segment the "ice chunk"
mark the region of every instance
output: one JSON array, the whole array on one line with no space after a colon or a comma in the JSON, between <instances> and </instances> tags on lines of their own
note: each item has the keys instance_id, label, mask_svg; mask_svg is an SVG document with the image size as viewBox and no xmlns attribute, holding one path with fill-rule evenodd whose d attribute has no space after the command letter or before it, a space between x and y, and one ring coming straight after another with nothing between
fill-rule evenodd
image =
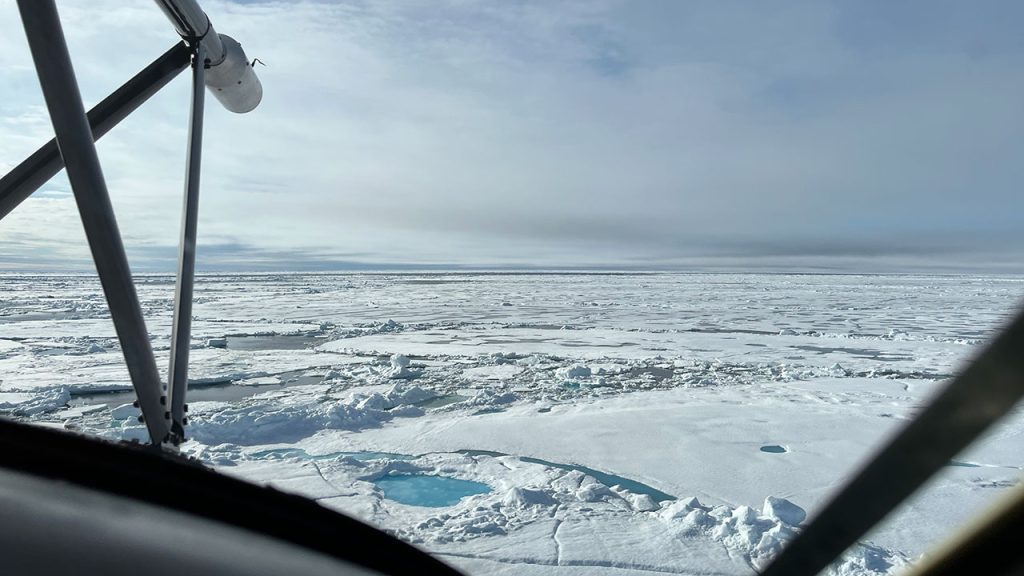
<instances>
[{"instance_id":1,"label":"ice chunk","mask_svg":"<svg viewBox=\"0 0 1024 576\"><path fill-rule=\"evenodd\" d=\"M0 414L10 414L28 416L54 411L66 405L70 399L70 392L68 387L60 387L47 390L42 393L14 392L0 392Z\"/></svg>"},{"instance_id":2,"label":"ice chunk","mask_svg":"<svg viewBox=\"0 0 1024 576\"><path fill-rule=\"evenodd\" d=\"M790 526L797 526L805 520L806 516L805 510L786 499L768 496L764 502L762 511L763 515L770 518L774 518Z\"/></svg>"},{"instance_id":3,"label":"ice chunk","mask_svg":"<svg viewBox=\"0 0 1024 576\"><path fill-rule=\"evenodd\" d=\"M852 550L848 551L840 562L831 569L830 573L840 576L867 574L887 574L894 573L896 569L907 565L907 560L901 553L868 543L857 543Z\"/></svg>"},{"instance_id":4,"label":"ice chunk","mask_svg":"<svg viewBox=\"0 0 1024 576\"><path fill-rule=\"evenodd\" d=\"M787 542L795 537L795 533L793 529L782 524L778 524L762 534L760 540L750 553L751 558L756 567L760 568L764 567L780 552L782 548Z\"/></svg>"},{"instance_id":5,"label":"ice chunk","mask_svg":"<svg viewBox=\"0 0 1024 576\"><path fill-rule=\"evenodd\" d=\"M703 509L704 507L699 501L696 497L690 496L692 497L680 498L677 502L685 505L690 508L697 509Z\"/></svg>"},{"instance_id":6,"label":"ice chunk","mask_svg":"<svg viewBox=\"0 0 1024 576\"><path fill-rule=\"evenodd\" d=\"M682 518L688 515L694 510L703 510L703 508L695 496L678 500L664 507L659 515L664 519L669 520Z\"/></svg>"},{"instance_id":7,"label":"ice chunk","mask_svg":"<svg viewBox=\"0 0 1024 576\"><path fill-rule=\"evenodd\" d=\"M705 530L715 524L715 519L702 509L693 509L682 520L680 526L683 534L690 535L696 534Z\"/></svg>"},{"instance_id":8,"label":"ice chunk","mask_svg":"<svg viewBox=\"0 0 1024 576\"><path fill-rule=\"evenodd\" d=\"M150 440L147 428L144 426L130 426L122 428L121 436L122 440L129 441L146 442Z\"/></svg>"},{"instance_id":9,"label":"ice chunk","mask_svg":"<svg viewBox=\"0 0 1024 576\"><path fill-rule=\"evenodd\" d=\"M718 505L713 508L710 512L710 516L714 518L719 521L724 521L732 516L732 510L730 507L723 505Z\"/></svg>"},{"instance_id":10,"label":"ice chunk","mask_svg":"<svg viewBox=\"0 0 1024 576\"><path fill-rule=\"evenodd\" d=\"M711 531L710 534L713 539L721 541L736 535L736 527L731 523L721 523L714 526Z\"/></svg>"},{"instance_id":11,"label":"ice chunk","mask_svg":"<svg viewBox=\"0 0 1024 576\"><path fill-rule=\"evenodd\" d=\"M586 502L596 502L607 498L617 496L606 486L597 482L582 485L576 492L576 497L580 500Z\"/></svg>"},{"instance_id":12,"label":"ice chunk","mask_svg":"<svg viewBox=\"0 0 1024 576\"><path fill-rule=\"evenodd\" d=\"M394 407L394 403L383 395L379 393L374 393L358 402L356 406L359 410L365 410L369 409L380 410L387 410Z\"/></svg>"},{"instance_id":13,"label":"ice chunk","mask_svg":"<svg viewBox=\"0 0 1024 576\"><path fill-rule=\"evenodd\" d=\"M743 524L753 524L757 519L757 514L748 506L743 505L736 508L732 513L732 517L735 518L738 525Z\"/></svg>"},{"instance_id":14,"label":"ice chunk","mask_svg":"<svg viewBox=\"0 0 1024 576\"><path fill-rule=\"evenodd\" d=\"M376 426L400 414L367 407L361 408L346 402L321 401L319 396L311 395L306 397L275 398L273 402L230 406L204 413L195 413L189 427L192 438L205 444L230 442L235 444L248 445L293 442L325 429L337 429L354 430Z\"/></svg>"},{"instance_id":15,"label":"ice chunk","mask_svg":"<svg viewBox=\"0 0 1024 576\"><path fill-rule=\"evenodd\" d=\"M396 354L391 356L390 360L391 368L388 374L389 379L399 379L410 380L418 377L422 374L422 370L419 370L410 368L411 361L406 355Z\"/></svg>"},{"instance_id":16,"label":"ice chunk","mask_svg":"<svg viewBox=\"0 0 1024 576\"><path fill-rule=\"evenodd\" d=\"M16 351L20 351L25 346L18 342L10 340L0 339L0 353Z\"/></svg>"},{"instance_id":17,"label":"ice chunk","mask_svg":"<svg viewBox=\"0 0 1024 576\"><path fill-rule=\"evenodd\" d=\"M389 411L389 415L396 417L417 417L422 416L426 413L423 409L415 406L403 405L404 406L399 406Z\"/></svg>"},{"instance_id":18,"label":"ice chunk","mask_svg":"<svg viewBox=\"0 0 1024 576\"><path fill-rule=\"evenodd\" d=\"M96 405L91 405L77 406L62 410L53 413L53 417L63 419L69 419L80 418L87 415L104 411L108 408L100 403Z\"/></svg>"},{"instance_id":19,"label":"ice chunk","mask_svg":"<svg viewBox=\"0 0 1024 576\"><path fill-rule=\"evenodd\" d=\"M584 378L589 378L592 374L591 369L587 366L576 364L567 368L562 371L562 376L567 379Z\"/></svg>"},{"instance_id":20,"label":"ice chunk","mask_svg":"<svg viewBox=\"0 0 1024 576\"><path fill-rule=\"evenodd\" d=\"M111 412L112 419L117 420L126 420L138 417L141 413L140 409L132 403L127 403L115 407Z\"/></svg>"},{"instance_id":21,"label":"ice chunk","mask_svg":"<svg viewBox=\"0 0 1024 576\"><path fill-rule=\"evenodd\" d=\"M387 321L380 323L376 325L376 329L380 332L389 332L398 331L405 327L392 319L388 319Z\"/></svg>"},{"instance_id":22,"label":"ice chunk","mask_svg":"<svg viewBox=\"0 0 1024 576\"><path fill-rule=\"evenodd\" d=\"M644 494L638 494L628 493L622 497L629 503L633 510L642 512L653 511L659 509L659 505L650 495Z\"/></svg>"},{"instance_id":23,"label":"ice chunk","mask_svg":"<svg viewBox=\"0 0 1024 576\"><path fill-rule=\"evenodd\" d=\"M411 380L417 378L422 375L422 370L406 368L398 368L392 370L389 374L389 379L394 379Z\"/></svg>"},{"instance_id":24,"label":"ice chunk","mask_svg":"<svg viewBox=\"0 0 1024 576\"><path fill-rule=\"evenodd\" d=\"M738 523L736 525L736 534L731 537L731 541L724 543L728 546L745 550L752 550L760 541L764 530L762 525L758 525L756 522L748 523Z\"/></svg>"},{"instance_id":25,"label":"ice chunk","mask_svg":"<svg viewBox=\"0 0 1024 576\"><path fill-rule=\"evenodd\" d=\"M509 490L502 499L502 506L508 507L521 508L532 506L552 506L558 503L552 496L543 490L516 487Z\"/></svg>"},{"instance_id":26,"label":"ice chunk","mask_svg":"<svg viewBox=\"0 0 1024 576\"><path fill-rule=\"evenodd\" d=\"M392 406L396 406L406 404L414 404L428 400L437 396L434 392L426 390L417 386L405 387L409 385L403 383L399 383L392 386L383 396L389 401Z\"/></svg>"},{"instance_id":27,"label":"ice chunk","mask_svg":"<svg viewBox=\"0 0 1024 576\"><path fill-rule=\"evenodd\" d=\"M206 342L206 346L212 348L227 348L227 339L222 337L220 338L209 338Z\"/></svg>"}]
</instances>

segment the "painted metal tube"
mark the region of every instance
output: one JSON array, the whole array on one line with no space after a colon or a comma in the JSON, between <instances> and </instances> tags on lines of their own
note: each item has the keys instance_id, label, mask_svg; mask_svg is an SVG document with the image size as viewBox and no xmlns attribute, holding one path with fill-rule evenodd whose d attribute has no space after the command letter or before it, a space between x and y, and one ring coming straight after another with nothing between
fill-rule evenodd
<instances>
[{"instance_id":1,"label":"painted metal tube","mask_svg":"<svg viewBox=\"0 0 1024 576\"><path fill-rule=\"evenodd\" d=\"M195 265L204 106L204 92L205 52L203 45L198 44L193 61L193 77L188 148L186 170L182 226L181 233L170 356L169 381L172 441L182 441L185 437L184 432L185 418L184 413L187 390L188 366L191 337L191 322Z\"/></svg>"},{"instance_id":2,"label":"painted metal tube","mask_svg":"<svg viewBox=\"0 0 1024 576\"><path fill-rule=\"evenodd\" d=\"M235 113L244 113L255 109L262 99L262 86L240 44L229 36L218 34L207 16L195 0L155 0L158 5L171 22L178 34L190 45L201 44L211 64L205 75L205 85L225 108Z\"/></svg>"},{"instance_id":3,"label":"painted metal tube","mask_svg":"<svg viewBox=\"0 0 1024 576\"><path fill-rule=\"evenodd\" d=\"M148 334L95 146L55 4L52 0L17 0L32 56L55 133L57 142L75 198L92 254L147 429L153 444L162 443L169 429L169 419L165 419L160 379Z\"/></svg>"},{"instance_id":4,"label":"painted metal tube","mask_svg":"<svg viewBox=\"0 0 1024 576\"><path fill-rule=\"evenodd\" d=\"M94 141L98 140L179 74L189 64L190 50L184 43L179 42L89 111L88 118ZM56 139L52 139L0 179L0 220L7 215L64 167L58 148Z\"/></svg>"}]
</instances>

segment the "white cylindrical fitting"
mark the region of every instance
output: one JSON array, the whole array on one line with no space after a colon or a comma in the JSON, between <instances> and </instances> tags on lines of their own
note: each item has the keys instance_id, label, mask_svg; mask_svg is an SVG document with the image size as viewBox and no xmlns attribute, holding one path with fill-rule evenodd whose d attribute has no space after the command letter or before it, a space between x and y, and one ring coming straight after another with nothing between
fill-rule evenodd
<instances>
[{"instance_id":1,"label":"white cylindrical fitting","mask_svg":"<svg viewBox=\"0 0 1024 576\"><path fill-rule=\"evenodd\" d=\"M262 100L262 86L239 43L227 35L219 35L224 51L224 57L222 61L206 70L205 83L209 90L225 108L236 113L244 113L253 110Z\"/></svg>"}]
</instances>

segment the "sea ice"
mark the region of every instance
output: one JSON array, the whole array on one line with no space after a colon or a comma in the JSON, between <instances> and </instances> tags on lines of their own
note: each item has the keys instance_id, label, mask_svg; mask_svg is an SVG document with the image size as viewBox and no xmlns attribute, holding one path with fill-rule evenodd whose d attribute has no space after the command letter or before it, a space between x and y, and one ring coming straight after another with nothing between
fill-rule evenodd
<instances>
[{"instance_id":1,"label":"sea ice","mask_svg":"<svg viewBox=\"0 0 1024 576\"><path fill-rule=\"evenodd\" d=\"M222 348L222 349L227 347L227 338L221 337L215 338L210 338L206 340L206 346L213 348Z\"/></svg>"},{"instance_id":2,"label":"sea ice","mask_svg":"<svg viewBox=\"0 0 1024 576\"><path fill-rule=\"evenodd\" d=\"M667 274L598 276L449 274L322 275L200 275L194 309L189 437L183 451L226 473L307 495L327 507L351 513L471 571L517 574L747 573L766 564L798 533L808 511L813 513L872 450L916 412L1013 310L1024 290L1020 277L992 277ZM66 425L107 438L145 440L146 431L129 402L132 387L96 280L84 277L7 276L0 316L0 413L59 428ZM964 457L922 495L831 569L841 575L894 573L1019 480L1021 416L1014 415ZM386 498L373 482L397 476L446 477L489 485L491 490L436 508L404 505ZM160 367L169 363L172 279L154 276L138 288ZM247 386L243 395L212 395Z\"/></svg>"},{"instance_id":3,"label":"sea ice","mask_svg":"<svg viewBox=\"0 0 1024 576\"><path fill-rule=\"evenodd\" d=\"M135 419L142 414L141 413L140 409L132 403L126 403L118 406L111 410L110 416L114 420L119 420Z\"/></svg>"},{"instance_id":4,"label":"sea ice","mask_svg":"<svg viewBox=\"0 0 1024 576\"><path fill-rule=\"evenodd\" d=\"M575 364L563 370L562 373L563 378L569 379L588 378L591 376L591 369L584 365Z\"/></svg>"},{"instance_id":5,"label":"sea ice","mask_svg":"<svg viewBox=\"0 0 1024 576\"><path fill-rule=\"evenodd\" d=\"M40 393L26 392L0 392L0 415L31 416L48 412L52 412L66 405L70 398L70 392L67 387L49 389Z\"/></svg>"},{"instance_id":6,"label":"sea ice","mask_svg":"<svg viewBox=\"0 0 1024 576\"><path fill-rule=\"evenodd\" d=\"M767 517L773 518L791 526L797 526L801 524L806 517L806 513L803 509L786 499L772 496L767 496L764 502L762 510L762 514Z\"/></svg>"}]
</instances>

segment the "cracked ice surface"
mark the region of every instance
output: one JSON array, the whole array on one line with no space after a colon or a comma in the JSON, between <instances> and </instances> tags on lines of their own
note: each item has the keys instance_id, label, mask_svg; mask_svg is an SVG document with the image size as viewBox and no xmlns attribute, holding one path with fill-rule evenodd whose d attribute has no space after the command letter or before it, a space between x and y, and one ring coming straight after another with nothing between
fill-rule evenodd
<instances>
[{"instance_id":1,"label":"cracked ice surface","mask_svg":"<svg viewBox=\"0 0 1024 576\"><path fill-rule=\"evenodd\" d=\"M1024 292L1024 280L1010 277L711 275L641 274L608 275L354 274L350 275L221 275L200 277L196 292L187 452L225 472L309 496L420 545L474 574L749 574L776 554L870 451L903 423L1014 310ZM0 414L116 439L145 438L130 403L129 382L97 282L88 277L5 275L0 300ZM1022 417L1017 413L949 467L926 491L853 550L833 571L840 574L891 573L912 560L1020 478ZM426 474L484 483L491 489L442 508L413 507L386 499L375 481L392 474ZM138 287L160 367L167 365L173 278L146 275Z\"/></svg>"}]
</instances>

